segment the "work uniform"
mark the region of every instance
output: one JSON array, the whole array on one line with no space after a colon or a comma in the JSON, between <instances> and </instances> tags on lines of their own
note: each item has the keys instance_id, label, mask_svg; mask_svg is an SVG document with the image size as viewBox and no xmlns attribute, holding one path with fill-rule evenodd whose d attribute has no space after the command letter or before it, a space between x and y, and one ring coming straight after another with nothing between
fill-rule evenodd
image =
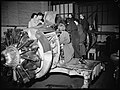
<instances>
[{"instance_id":1,"label":"work uniform","mask_svg":"<svg viewBox=\"0 0 120 90\"><path fill-rule=\"evenodd\" d=\"M73 58L74 54L74 50L72 46L72 43L70 41L69 33L65 31L61 31L62 33L60 35L60 44L63 44L64 58L65 62L64 60L64 64L68 62Z\"/></svg>"},{"instance_id":2,"label":"work uniform","mask_svg":"<svg viewBox=\"0 0 120 90\"><path fill-rule=\"evenodd\" d=\"M80 37L79 41L80 53L80 57L84 55L86 55L86 50L85 45L86 35L83 31L83 28L81 24L78 24L78 27L79 39Z\"/></svg>"},{"instance_id":3,"label":"work uniform","mask_svg":"<svg viewBox=\"0 0 120 90\"><path fill-rule=\"evenodd\" d=\"M38 24L38 23L37 19L33 18L29 21L28 26L28 28L37 26Z\"/></svg>"}]
</instances>

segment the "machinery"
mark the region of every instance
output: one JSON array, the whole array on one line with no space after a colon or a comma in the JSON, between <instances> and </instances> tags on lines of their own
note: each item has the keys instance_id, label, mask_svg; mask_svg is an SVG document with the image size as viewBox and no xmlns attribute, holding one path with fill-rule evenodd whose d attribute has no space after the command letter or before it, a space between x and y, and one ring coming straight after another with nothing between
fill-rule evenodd
<instances>
[{"instance_id":1,"label":"machinery","mask_svg":"<svg viewBox=\"0 0 120 90\"><path fill-rule=\"evenodd\" d=\"M93 79L95 75L98 75L101 70L102 68L103 70L102 63L98 61L93 61L89 60L88 62L86 59L86 64L81 64L81 63L74 65L73 63L67 66L58 66L58 65L61 61L61 45L59 44L59 40L55 30L51 27L54 23L55 25L55 19L56 13L52 12L47 12L45 15L45 25L41 26L38 28L28 28L21 30L14 29L12 30L8 30L5 34L5 41L4 39L1 43L2 47L1 55L2 67L9 67L12 73L11 73L13 77L13 80L19 83L25 83L30 82L31 79L41 78L46 75L46 73L58 72L70 74L68 75L77 75L82 76L85 78L83 88L88 88L88 80L92 77ZM53 20L52 20L49 18L53 18ZM74 58L77 60L80 60L78 59ZM97 70L98 72L95 71Z\"/></svg>"}]
</instances>

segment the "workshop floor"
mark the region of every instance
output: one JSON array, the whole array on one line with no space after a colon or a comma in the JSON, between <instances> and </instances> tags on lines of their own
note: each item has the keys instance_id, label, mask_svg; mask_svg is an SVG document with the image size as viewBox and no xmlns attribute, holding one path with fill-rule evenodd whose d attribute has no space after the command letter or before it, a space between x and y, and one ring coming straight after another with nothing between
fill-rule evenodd
<instances>
[{"instance_id":1,"label":"workshop floor","mask_svg":"<svg viewBox=\"0 0 120 90\"><path fill-rule=\"evenodd\" d=\"M81 77L75 77L77 76L71 77L67 76L63 74L64 75L57 74L59 75L51 75L45 80L41 82L39 82L39 81L33 84L30 88L42 88L40 87L46 88L50 88L48 87L44 87L49 84L55 85L68 85L68 89L69 88L71 84L73 88L78 88L82 86L83 84L83 78ZM116 87L114 78L113 77L113 63L110 61L106 60L104 61L107 61L106 68L106 70L99 74L101 75L99 76L94 80L90 86L90 89L111 89ZM57 86L52 87L55 88L53 87L57 88ZM62 86L60 87L63 88Z\"/></svg>"},{"instance_id":2,"label":"workshop floor","mask_svg":"<svg viewBox=\"0 0 120 90\"><path fill-rule=\"evenodd\" d=\"M50 84L52 85L56 85L52 87L55 88L73 88L71 87L76 88L80 88L83 84L83 79L82 77L74 76L71 77L65 74L52 74L47 76L43 79L38 79L34 81L30 84L25 86L25 88L50 88L49 86ZM108 62L106 66L106 70L102 72L100 76L95 79L97 80L94 80L90 86L90 89L109 89L114 88L116 87L114 78L113 77L113 64L110 60L106 58L102 58L101 60L104 60ZM10 81L10 80L8 81L7 77L2 77L1 80L2 85L0 86L9 88L11 87L13 88L17 86Z\"/></svg>"}]
</instances>

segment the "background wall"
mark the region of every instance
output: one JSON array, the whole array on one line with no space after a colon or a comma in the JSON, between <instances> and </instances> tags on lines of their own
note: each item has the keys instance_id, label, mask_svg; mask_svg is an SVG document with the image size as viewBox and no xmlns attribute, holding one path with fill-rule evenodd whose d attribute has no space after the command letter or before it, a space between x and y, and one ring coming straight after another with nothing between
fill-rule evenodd
<instances>
[{"instance_id":1,"label":"background wall","mask_svg":"<svg viewBox=\"0 0 120 90\"><path fill-rule=\"evenodd\" d=\"M74 5L75 9L74 10L76 18L79 18L79 14L82 13L83 13L88 20L90 24L92 24L94 20L96 14L97 14L98 20L98 25L118 25L119 23L119 18L118 20L119 16L119 11L118 13L119 9L118 4L113 1L109 0L111 1L104 1L100 0L102 1L89 2L77 3Z\"/></svg>"},{"instance_id":2,"label":"background wall","mask_svg":"<svg viewBox=\"0 0 120 90\"><path fill-rule=\"evenodd\" d=\"M48 3L49 5L48 1L2 1L1 4L1 24L4 25L15 25L19 26L20 25L25 25L25 27L28 23L28 21L29 21L32 14L32 13L36 12L35 13L41 12L44 13L44 12L49 10L49 6Z\"/></svg>"},{"instance_id":3,"label":"background wall","mask_svg":"<svg viewBox=\"0 0 120 90\"><path fill-rule=\"evenodd\" d=\"M28 23L31 17L32 13L36 13L40 12L44 13L45 11L49 11L51 7L50 6L50 2L46 1L2 1L1 4L1 27L2 25L1 30L1 37L5 36L3 35L3 31L4 33L7 29L12 28L14 28L14 26L17 26L17 28L26 28L28 25Z\"/></svg>"}]
</instances>

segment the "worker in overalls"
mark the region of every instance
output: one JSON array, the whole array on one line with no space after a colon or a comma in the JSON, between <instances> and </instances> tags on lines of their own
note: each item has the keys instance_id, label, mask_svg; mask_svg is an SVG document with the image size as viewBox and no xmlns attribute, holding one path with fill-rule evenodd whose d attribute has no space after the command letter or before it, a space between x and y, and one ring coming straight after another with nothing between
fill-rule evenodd
<instances>
[{"instance_id":1,"label":"worker in overalls","mask_svg":"<svg viewBox=\"0 0 120 90\"><path fill-rule=\"evenodd\" d=\"M74 50L72 46L72 43L70 41L70 37L68 32L64 30L66 30L65 24L61 23L58 25L58 30L62 31L61 32L60 37L59 35L60 45L62 44L63 46L64 60L64 64L63 62L64 66L66 64L73 58L74 54Z\"/></svg>"}]
</instances>

